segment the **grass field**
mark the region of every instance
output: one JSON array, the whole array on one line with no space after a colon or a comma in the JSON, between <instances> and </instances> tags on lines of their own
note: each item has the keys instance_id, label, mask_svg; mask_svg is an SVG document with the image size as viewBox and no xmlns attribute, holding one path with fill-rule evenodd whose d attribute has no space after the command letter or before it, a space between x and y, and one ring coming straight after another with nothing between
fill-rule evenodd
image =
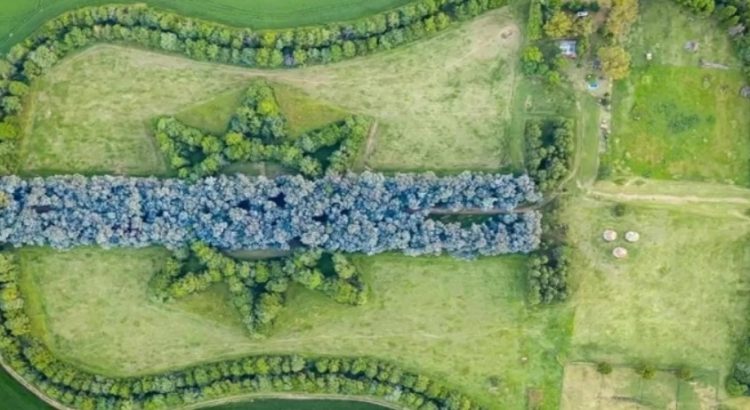
<instances>
[{"instance_id":1,"label":"grass field","mask_svg":"<svg viewBox=\"0 0 750 410\"><path fill-rule=\"evenodd\" d=\"M717 385L719 378L717 373L706 373L694 374L692 380L684 381L677 378L671 371L657 371L652 379L644 379L631 368L623 367L615 367L610 375L599 374L594 365L587 363L571 363L565 367L564 391L560 410L597 410L601 409L614 410L655 409L704 409L715 408L717 401Z\"/></svg>"},{"instance_id":2,"label":"grass field","mask_svg":"<svg viewBox=\"0 0 750 410\"><path fill-rule=\"evenodd\" d=\"M47 410L52 408L35 396L3 370L0 368L0 403L2 403L3 408L25 410Z\"/></svg>"},{"instance_id":3,"label":"grass field","mask_svg":"<svg viewBox=\"0 0 750 410\"><path fill-rule=\"evenodd\" d=\"M749 246L750 218L722 212L712 216L704 207L683 204L667 205L628 203L628 213L622 217L615 217L612 212L613 204L580 197L566 212L575 253L573 268L576 291L572 301L576 308L575 330L572 340L572 357L577 360L595 361L608 360L615 363L630 364L646 361L662 368L672 368L683 365L698 369L726 372L729 368L738 342L745 332L750 282L746 274L750 266ZM617 230L621 236L628 230L640 231L641 240L635 244L607 243L600 238L606 228ZM626 260L617 260L610 254L616 245L626 246L631 253Z\"/></svg>"},{"instance_id":4,"label":"grass field","mask_svg":"<svg viewBox=\"0 0 750 410\"><path fill-rule=\"evenodd\" d=\"M629 79L618 84L614 92L615 98L613 118L614 130L610 143L610 153L615 169L625 173L657 178L728 182L746 185L750 182L750 102L739 95L739 90L744 82L743 75L738 71L709 70L697 67L652 66L634 71Z\"/></svg>"},{"instance_id":5,"label":"grass field","mask_svg":"<svg viewBox=\"0 0 750 410\"><path fill-rule=\"evenodd\" d=\"M156 64L151 60L140 58L143 52L122 47L100 46L71 57L33 85L21 157L25 159L24 170L32 174L67 173L110 173L136 175L165 174L166 167L150 133L150 122L155 116L173 114L203 101L214 99L217 94L243 87L246 77L238 72L207 64L194 64L188 60L176 59L165 59Z\"/></svg>"},{"instance_id":6,"label":"grass field","mask_svg":"<svg viewBox=\"0 0 750 410\"><path fill-rule=\"evenodd\" d=\"M634 68L630 78L615 85L613 107L613 130L605 162L618 174L632 174L654 178L711 181L746 185L750 182L750 101L739 96L739 90L745 83L739 64L733 54L729 38L710 20L697 17L668 2L648 2L643 4L641 20L631 36L630 50L634 59ZM700 59L726 65L729 69L704 68L699 65ZM700 44L697 52L685 51L684 46L687 41L696 41ZM645 56L647 52L653 53L653 61L647 63Z\"/></svg>"},{"instance_id":7,"label":"grass field","mask_svg":"<svg viewBox=\"0 0 750 410\"><path fill-rule=\"evenodd\" d=\"M368 143L366 166L382 170L422 170L455 171L467 169L496 170L503 168L517 170L522 166L523 141L509 130L510 106L515 85L515 69L519 34L506 9L488 13L464 25L427 40L384 53L333 65L286 71L261 71L195 62L187 59L118 46L100 45L84 51L64 61L34 85L29 104L29 116L22 152L28 174L47 174L59 172L138 174L164 174L166 169L149 133L149 124L154 116L187 112L197 122L206 121L208 129L219 130L223 119L232 111L236 90L254 76L264 76L280 84L280 101L288 114L293 134L341 117L341 110L373 116L379 125L375 140ZM301 89L306 95L288 91L290 86Z\"/></svg>"},{"instance_id":8,"label":"grass field","mask_svg":"<svg viewBox=\"0 0 750 410\"><path fill-rule=\"evenodd\" d=\"M538 312L527 309L524 303L523 274L524 259L520 257L482 259L470 262L447 258L418 258L390 255L356 259L372 288L372 299L363 307L340 306L322 295L294 287L286 308L269 337L260 340L248 337L220 288L170 305L152 303L147 296L147 281L166 253L159 249L107 251L87 248L62 253L40 248L20 249L24 286L33 320L33 331L44 338L58 356L90 369L116 375L147 373L250 353L279 352L344 355L367 355L395 361L407 367L438 377L476 397L491 408L525 409L527 389L535 390L545 409L558 409L562 372L558 359L565 356L572 317L567 308L553 308Z\"/></svg>"},{"instance_id":9,"label":"grass field","mask_svg":"<svg viewBox=\"0 0 750 410\"><path fill-rule=\"evenodd\" d=\"M315 0L311 1L283 0L120 0L116 3L147 3L153 6L174 10L184 15L202 18L235 26L257 28L281 28L320 24L358 18L407 4L410 0ZM109 4L112 0L37 0L31 1L7 0L0 3L0 52L4 52L48 20L65 11L82 6Z\"/></svg>"}]
</instances>

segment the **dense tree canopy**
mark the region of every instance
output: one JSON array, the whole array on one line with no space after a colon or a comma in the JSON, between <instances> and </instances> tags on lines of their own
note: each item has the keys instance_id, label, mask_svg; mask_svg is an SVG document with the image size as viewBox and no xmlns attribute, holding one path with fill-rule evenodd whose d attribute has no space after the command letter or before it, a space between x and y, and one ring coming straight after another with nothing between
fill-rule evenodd
<instances>
[{"instance_id":1,"label":"dense tree canopy","mask_svg":"<svg viewBox=\"0 0 750 410\"><path fill-rule=\"evenodd\" d=\"M222 249L287 249L299 245L331 251L375 253L387 251L400 251L410 254L432 254L444 252L461 255L485 255L532 251L538 243L540 217L536 212L514 213L515 207L540 200L532 182L527 176L475 174L466 172L457 176L439 178L431 174L401 174L390 177L371 173L329 176L313 181L287 175L275 179L219 176L202 179L193 184L178 180L145 178L71 176L27 179L12 177L0 178L0 191L4 205L0 210L0 241L16 245L49 245L61 248L90 244L105 246L144 246L154 244L177 248L196 239ZM467 209L494 210L503 214L471 227L431 220L428 216L434 208L458 212Z\"/></svg>"}]
</instances>

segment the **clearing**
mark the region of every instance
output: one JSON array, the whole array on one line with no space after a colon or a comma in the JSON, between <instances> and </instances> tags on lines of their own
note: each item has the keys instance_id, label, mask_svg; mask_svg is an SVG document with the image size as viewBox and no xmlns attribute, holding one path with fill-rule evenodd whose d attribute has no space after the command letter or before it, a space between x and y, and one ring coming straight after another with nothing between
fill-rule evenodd
<instances>
[{"instance_id":1,"label":"clearing","mask_svg":"<svg viewBox=\"0 0 750 410\"><path fill-rule=\"evenodd\" d=\"M615 84L613 104L613 132L608 141L608 151L603 161L615 174L636 175L661 179L679 179L733 183L745 185L750 183L750 101L741 97L739 91L745 82L728 37L712 20L695 16L670 2L647 2L642 5L642 16L631 37L630 50L635 62L630 78ZM706 68L700 66L700 60L727 65L728 69ZM690 41L698 42L698 50L694 52L685 50L685 44ZM645 57L647 52L653 53L653 60L649 62Z\"/></svg>"},{"instance_id":2,"label":"clearing","mask_svg":"<svg viewBox=\"0 0 750 410\"><path fill-rule=\"evenodd\" d=\"M444 379L492 408L525 409L527 389L532 389L547 409L557 409L563 370L556 358L565 354L573 316L565 306L533 311L524 304L524 257L485 258L469 262L446 257L418 258L390 254L356 258L373 290L368 304L360 307L342 306L315 292L295 287L270 336L260 339L247 336L221 287L173 304L153 303L148 297L147 282L167 254L162 249L108 250L85 248L64 252L38 248L19 249L24 289L33 318L33 331L46 341L55 354L85 368L116 376L148 373L252 353L287 352L340 355L366 355L395 361L405 366Z\"/></svg>"},{"instance_id":3,"label":"clearing","mask_svg":"<svg viewBox=\"0 0 750 410\"><path fill-rule=\"evenodd\" d=\"M287 101L292 124L302 124L292 132L300 132L317 124L304 119L307 112L320 113L319 105L334 105L341 109L329 108L328 118L336 118L341 110L373 116L379 125L371 156L364 161L366 166L382 170L441 171L519 169L523 162L522 140L508 132L518 46L521 36L506 9L494 11L428 39L391 51L332 65L295 70L261 71L205 63L121 46L97 45L65 60L34 85L27 107L26 135L22 148L26 174L46 174L63 172L162 175L168 172L149 132L149 123L155 116L179 113L192 107L200 112L206 111L202 104L214 107L233 103L232 90L239 89L250 77L259 76L303 90L307 95L290 97L286 87L279 88L283 105ZM225 107L215 116L208 116L208 129L218 130L221 116L233 109Z\"/></svg>"}]
</instances>

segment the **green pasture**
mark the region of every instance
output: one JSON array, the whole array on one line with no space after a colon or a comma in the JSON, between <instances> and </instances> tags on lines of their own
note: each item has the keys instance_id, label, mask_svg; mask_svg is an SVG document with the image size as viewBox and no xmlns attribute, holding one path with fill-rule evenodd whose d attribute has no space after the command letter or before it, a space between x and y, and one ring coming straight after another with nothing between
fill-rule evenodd
<instances>
[{"instance_id":1,"label":"green pasture","mask_svg":"<svg viewBox=\"0 0 750 410\"><path fill-rule=\"evenodd\" d=\"M601 202L582 196L566 209L565 217L570 229L571 244L575 249L573 256L573 284L575 291L571 303L576 306L575 330L572 339L572 359L591 361L606 360L615 363L634 365L644 360L660 368L674 368L680 366L725 372L730 368L737 343L745 333L750 279L747 274L750 264L750 251L748 247L750 219L742 215L714 211L713 216L702 207L683 204L667 205L627 202L625 216L615 217L612 202ZM604 242L602 232L606 229L615 229L621 239L613 243ZM622 239L625 232L630 230L640 232L641 240L631 245ZM629 257L620 261L611 256L615 246L622 246L629 250Z\"/></svg>"},{"instance_id":2,"label":"green pasture","mask_svg":"<svg viewBox=\"0 0 750 410\"><path fill-rule=\"evenodd\" d=\"M220 131L233 110L239 90L253 77L262 76L276 83L281 106L290 118L290 129L294 135L343 117L343 111L371 116L378 122L377 130L366 143L364 165L380 170L441 171L521 169L523 161L522 137L510 131L511 103L515 85L519 33L506 10L497 10L431 38L395 50L337 64L293 70L272 71L254 70L192 61L184 58L113 45L97 45L66 59L33 85L31 94L26 103L25 135L21 151L26 174L78 173L93 174L164 175L168 171L150 133L150 124L155 116L176 114L190 123L212 131Z\"/></svg>"},{"instance_id":3,"label":"green pasture","mask_svg":"<svg viewBox=\"0 0 750 410\"><path fill-rule=\"evenodd\" d=\"M577 362L568 364L565 369L563 396L561 403L561 410L594 410L605 409L609 410L644 409L699 409L712 408L717 401L719 375L714 372L702 372L694 373L690 380L681 380L669 369L657 370L652 379L643 379L632 367L614 366L612 373L605 375L598 373L594 364Z\"/></svg>"},{"instance_id":4,"label":"green pasture","mask_svg":"<svg viewBox=\"0 0 750 410\"><path fill-rule=\"evenodd\" d=\"M63 252L40 248L19 249L26 302L34 317L33 331L47 342L55 354L86 369L121 376L155 372L252 353L296 353L329 355L365 355L395 361L407 368L429 374L457 387L494 409L525 409L527 389L533 389L544 409L558 409L562 372L559 358L565 357L572 316L565 306L537 311L528 309L524 302L524 257L483 258L472 262L445 257L413 257L387 254L356 259L373 291L367 304L360 307L342 306L315 292L293 287L287 306L269 335L260 339L247 336L221 286L173 304L155 303L148 298L147 281L166 256L166 251L156 248L109 250L84 248Z\"/></svg>"},{"instance_id":5,"label":"green pasture","mask_svg":"<svg viewBox=\"0 0 750 410\"><path fill-rule=\"evenodd\" d=\"M629 50L633 57L633 69L629 78L616 84L613 95L612 133L608 141L608 150L603 162L616 174L637 175L652 178L709 181L747 185L750 181L750 101L741 97L739 91L746 82L728 36L713 20L693 15L669 1L645 2L641 7L641 16L630 37ZM698 43L697 50L689 51L684 48L687 42ZM702 66L700 61L721 66ZM652 53L652 60L647 62L646 53Z\"/></svg>"},{"instance_id":6,"label":"green pasture","mask_svg":"<svg viewBox=\"0 0 750 410\"><path fill-rule=\"evenodd\" d=\"M617 84L614 93L613 132L609 139L608 157L616 173L632 174L654 178L711 181L747 185L750 181L750 101L741 97L739 91L744 81L742 73L735 70L712 70L695 67L651 66L635 70L628 79Z\"/></svg>"},{"instance_id":7,"label":"green pasture","mask_svg":"<svg viewBox=\"0 0 750 410\"><path fill-rule=\"evenodd\" d=\"M47 410L52 408L38 398L19 383L8 374L4 370L0 369L0 402L4 408L10 409L27 410Z\"/></svg>"},{"instance_id":8,"label":"green pasture","mask_svg":"<svg viewBox=\"0 0 750 410\"><path fill-rule=\"evenodd\" d=\"M187 16L196 17L240 27L263 28L282 28L321 24L338 21L349 20L374 14L409 3L409 0L310 0L306 1L290 0L120 0L115 3L146 3L156 7L172 10ZM14 44L24 38L50 19L68 10L80 7L113 3L109 0L6 0L0 3L0 52L5 52Z\"/></svg>"}]
</instances>

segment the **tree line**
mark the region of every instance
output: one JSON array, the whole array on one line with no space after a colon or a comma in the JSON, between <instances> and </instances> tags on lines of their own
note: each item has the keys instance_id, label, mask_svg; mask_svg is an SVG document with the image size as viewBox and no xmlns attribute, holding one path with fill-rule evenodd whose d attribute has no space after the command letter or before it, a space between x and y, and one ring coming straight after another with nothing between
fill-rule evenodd
<instances>
[{"instance_id":1,"label":"tree line","mask_svg":"<svg viewBox=\"0 0 750 410\"><path fill-rule=\"evenodd\" d=\"M224 136L216 136L185 124L173 117L161 117L154 122L155 137L170 166L177 171L179 177L193 180L218 173L222 167L235 162L249 162L274 161L310 177L318 177L324 172L345 172L357 157L371 126L371 120L361 116L353 116L306 133L293 140L289 139L286 119L282 113L271 86L262 80L255 80L249 85L243 100L230 121L229 131Z\"/></svg>"},{"instance_id":2,"label":"tree line","mask_svg":"<svg viewBox=\"0 0 750 410\"><path fill-rule=\"evenodd\" d=\"M342 253L329 254L318 250L299 250L289 256L266 260L246 261L236 260L201 242L195 242L186 248L176 251L159 272L153 276L149 286L157 300L166 301L183 297L206 289L214 283L225 283L230 291L232 303L238 310L249 332L261 332L269 327L284 305L290 283L299 283L307 289L321 291L339 303L358 305L364 304L367 299L367 288L354 264Z\"/></svg>"},{"instance_id":3,"label":"tree line","mask_svg":"<svg viewBox=\"0 0 750 410\"><path fill-rule=\"evenodd\" d=\"M571 174L575 147L575 126L572 120L561 118L541 120L535 119L527 121L525 128L526 154L526 170L542 192L548 192L560 188L560 184Z\"/></svg>"},{"instance_id":4,"label":"tree line","mask_svg":"<svg viewBox=\"0 0 750 410\"><path fill-rule=\"evenodd\" d=\"M312 64L325 64L392 48L433 34L450 26L453 22L469 18L488 10L505 4L505 0L416 0L399 8L348 22L278 30L254 30L250 28L236 28L152 8L144 4L86 7L70 11L50 20L32 35L15 45L0 63L0 174L10 174L18 168L17 141L19 137L19 115L22 108L22 100L32 80L43 74L69 53L97 42L114 42L132 44L166 52L183 54L197 60L264 68L296 67Z\"/></svg>"},{"instance_id":5,"label":"tree line","mask_svg":"<svg viewBox=\"0 0 750 410\"><path fill-rule=\"evenodd\" d=\"M512 212L520 206L536 203L541 199L528 176L497 175L465 172L456 176L438 177L430 173L385 175L366 172L361 174L330 174L314 181L295 176L249 178L241 175L209 177L193 182L176 179L64 176L24 179L14 176L0 178L0 241L17 246L42 245L64 248L85 245L113 247L160 245L175 249L197 240L221 249L290 249L294 247L318 248L330 252L358 252L373 254L388 251L398 251L413 255L447 253L459 256L489 255L531 252L539 243L540 216L536 211ZM470 226L433 220L428 217L435 210L457 214L466 209L497 212L497 216Z\"/></svg>"},{"instance_id":6,"label":"tree line","mask_svg":"<svg viewBox=\"0 0 750 410\"><path fill-rule=\"evenodd\" d=\"M19 270L12 254L0 252L0 354L5 363L48 397L62 404L84 410L161 410L197 403L208 400L251 393L288 392L318 393L369 396L421 410L472 410L481 408L468 397L427 376L410 372L392 363L365 357L306 357L298 355L259 355L198 365L179 370L153 375L129 377L110 377L85 371L59 359L39 340L30 334L29 319L23 308L24 302L18 283Z\"/></svg>"}]
</instances>

